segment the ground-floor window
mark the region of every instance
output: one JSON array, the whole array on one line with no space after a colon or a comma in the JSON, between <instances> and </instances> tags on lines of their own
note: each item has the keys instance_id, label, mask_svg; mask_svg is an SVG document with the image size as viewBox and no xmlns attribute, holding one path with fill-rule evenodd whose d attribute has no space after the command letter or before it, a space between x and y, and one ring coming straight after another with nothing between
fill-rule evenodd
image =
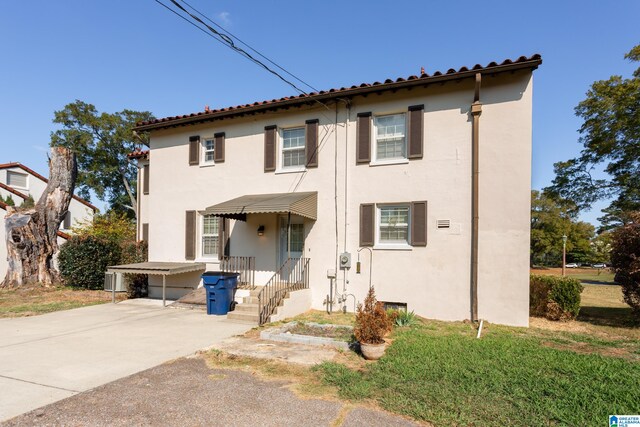
<instances>
[{"instance_id":1,"label":"ground-floor window","mask_svg":"<svg viewBox=\"0 0 640 427\"><path fill-rule=\"evenodd\" d=\"M201 237L202 257L208 257L217 256L218 252L219 226L219 218L212 215L202 215Z\"/></svg>"}]
</instances>

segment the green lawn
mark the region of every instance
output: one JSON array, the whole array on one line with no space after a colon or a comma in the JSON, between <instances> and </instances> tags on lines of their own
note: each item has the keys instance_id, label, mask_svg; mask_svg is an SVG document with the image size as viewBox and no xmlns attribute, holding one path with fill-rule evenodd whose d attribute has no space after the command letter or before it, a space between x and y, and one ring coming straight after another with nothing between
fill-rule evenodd
<instances>
[{"instance_id":1,"label":"green lawn","mask_svg":"<svg viewBox=\"0 0 640 427\"><path fill-rule=\"evenodd\" d=\"M636 414L640 409L640 344L636 338L608 337L563 331L488 326L481 339L475 339L476 329L470 324L429 321L410 327L396 330L392 344L379 362L367 364L364 369L351 369L342 364L326 363L316 368L326 383L337 386L342 397L354 400L374 399L385 409L442 426L457 425L508 425L521 426L544 425L591 426L606 425L608 414Z\"/></svg>"}]
</instances>

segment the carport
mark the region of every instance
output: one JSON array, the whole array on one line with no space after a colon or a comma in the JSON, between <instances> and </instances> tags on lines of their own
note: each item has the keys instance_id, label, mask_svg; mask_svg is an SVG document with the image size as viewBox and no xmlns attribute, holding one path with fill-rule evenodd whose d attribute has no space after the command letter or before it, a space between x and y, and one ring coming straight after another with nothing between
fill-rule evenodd
<instances>
[{"instance_id":1,"label":"carport","mask_svg":"<svg viewBox=\"0 0 640 427\"><path fill-rule=\"evenodd\" d=\"M112 302L115 303L115 297L116 285L115 276L118 274L135 274L158 275L162 275L163 282L162 291L163 306L166 306L166 276L194 272L204 272L207 266L203 263L190 263L168 262L144 262L142 263L137 263L113 266L108 267L106 273L112 275Z\"/></svg>"}]
</instances>

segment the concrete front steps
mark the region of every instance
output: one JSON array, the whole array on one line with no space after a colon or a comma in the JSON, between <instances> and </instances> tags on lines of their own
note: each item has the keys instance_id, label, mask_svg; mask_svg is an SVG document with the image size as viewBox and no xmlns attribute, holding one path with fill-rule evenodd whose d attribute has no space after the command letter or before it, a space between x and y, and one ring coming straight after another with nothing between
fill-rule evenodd
<instances>
[{"instance_id":1,"label":"concrete front steps","mask_svg":"<svg viewBox=\"0 0 640 427\"><path fill-rule=\"evenodd\" d=\"M258 325L259 321L259 311L258 296L263 287L259 286L249 291L249 296L243 297L243 302L236 305L234 311L227 313L227 319L239 322L248 323Z\"/></svg>"},{"instance_id":2,"label":"concrete front steps","mask_svg":"<svg viewBox=\"0 0 640 427\"><path fill-rule=\"evenodd\" d=\"M305 312L311 308L311 292L309 288L288 293L287 295L276 309L275 313L270 316L267 323L282 320ZM227 314L227 319L240 322L244 322L258 325L259 321L259 314L258 295L263 287L258 287L254 290L251 290L249 296L243 298L243 303L236 305L235 310Z\"/></svg>"}]
</instances>

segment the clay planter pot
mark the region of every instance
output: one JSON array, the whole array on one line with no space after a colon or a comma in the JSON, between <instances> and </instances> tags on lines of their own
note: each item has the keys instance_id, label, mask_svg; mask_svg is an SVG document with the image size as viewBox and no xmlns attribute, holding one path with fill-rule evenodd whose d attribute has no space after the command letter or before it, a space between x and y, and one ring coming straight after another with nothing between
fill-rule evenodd
<instances>
[{"instance_id":1,"label":"clay planter pot","mask_svg":"<svg viewBox=\"0 0 640 427\"><path fill-rule=\"evenodd\" d=\"M376 360L382 357L384 354L386 346L386 343L378 344L369 344L360 342L360 348L362 353L365 359L370 360Z\"/></svg>"}]
</instances>

